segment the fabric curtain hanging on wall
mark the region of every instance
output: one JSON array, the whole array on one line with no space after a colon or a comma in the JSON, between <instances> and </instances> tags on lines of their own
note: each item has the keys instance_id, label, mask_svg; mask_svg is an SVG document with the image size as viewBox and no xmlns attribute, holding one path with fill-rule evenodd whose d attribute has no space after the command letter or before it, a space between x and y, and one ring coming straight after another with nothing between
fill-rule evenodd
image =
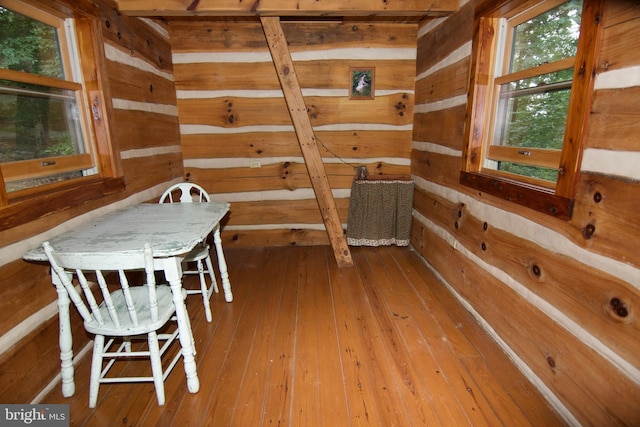
<instances>
[{"instance_id":1,"label":"fabric curtain hanging on wall","mask_svg":"<svg viewBox=\"0 0 640 427\"><path fill-rule=\"evenodd\" d=\"M347 244L354 246L376 246L387 245L408 246L410 239L413 199L414 182L407 179L381 179L377 177L369 179L354 180L352 184L347 231Z\"/></svg>"}]
</instances>

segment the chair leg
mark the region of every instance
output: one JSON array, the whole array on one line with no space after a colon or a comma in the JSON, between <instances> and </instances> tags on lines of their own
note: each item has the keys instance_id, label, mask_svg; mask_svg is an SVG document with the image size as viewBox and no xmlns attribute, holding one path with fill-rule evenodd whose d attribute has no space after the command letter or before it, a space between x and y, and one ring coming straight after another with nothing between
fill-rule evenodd
<instances>
[{"instance_id":1,"label":"chair leg","mask_svg":"<svg viewBox=\"0 0 640 427\"><path fill-rule=\"evenodd\" d=\"M165 402L163 372L157 334L155 331L148 333L148 341L150 356L153 380L156 392L158 403L159 406L163 406Z\"/></svg>"},{"instance_id":2,"label":"chair leg","mask_svg":"<svg viewBox=\"0 0 640 427\"><path fill-rule=\"evenodd\" d=\"M219 228L214 231L214 242L218 259L218 265L221 277L222 284L225 296L225 300L232 303L233 299L226 262L224 255L222 246L222 242Z\"/></svg>"},{"instance_id":3,"label":"chair leg","mask_svg":"<svg viewBox=\"0 0 640 427\"><path fill-rule=\"evenodd\" d=\"M209 294L208 292L209 297L211 296L212 292L212 290L216 293L220 292L219 291L216 280L212 262L210 255L205 259L205 260L209 274L209 275L211 279L212 288L209 289Z\"/></svg>"},{"instance_id":4,"label":"chair leg","mask_svg":"<svg viewBox=\"0 0 640 427\"><path fill-rule=\"evenodd\" d=\"M96 335L94 341L91 369L90 378L89 401L89 408L95 408L97 403L97 398L100 384L101 376L105 337L101 335Z\"/></svg>"},{"instance_id":5,"label":"chair leg","mask_svg":"<svg viewBox=\"0 0 640 427\"><path fill-rule=\"evenodd\" d=\"M131 346L131 337L126 337L126 335L123 339L125 347L124 347L126 352L131 352L132 347Z\"/></svg>"},{"instance_id":6,"label":"chair leg","mask_svg":"<svg viewBox=\"0 0 640 427\"><path fill-rule=\"evenodd\" d=\"M202 261L198 259L197 266L200 279L201 289L207 322L212 322L212 315L210 307L209 297L209 293L207 287L204 275L204 269Z\"/></svg>"}]
</instances>

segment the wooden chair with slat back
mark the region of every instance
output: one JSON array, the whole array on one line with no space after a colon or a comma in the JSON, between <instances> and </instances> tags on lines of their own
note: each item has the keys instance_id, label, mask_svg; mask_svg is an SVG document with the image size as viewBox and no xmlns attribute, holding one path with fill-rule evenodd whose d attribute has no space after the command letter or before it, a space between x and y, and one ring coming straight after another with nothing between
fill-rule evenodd
<instances>
[{"instance_id":1,"label":"wooden chair with slat back","mask_svg":"<svg viewBox=\"0 0 640 427\"><path fill-rule=\"evenodd\" d=\"M210 245L205 242L201 242L201 244L197 246L187 255L183 261L183 275L198 275L200 282L200 290L187 289L187 294L200 294L202 295L206 318L208 322L212 322L212 315L210 305L210 299L213 291L219 292L216 280L210 253ZM191 183L185 182L170 186L160 197L159 203L201 203L210 202L210 196L201 186ZM211 287L207 286L205 274L209 275L211 282ZM194 270L188 267L188 263L196 263L196 269Z\"/></svg>"},{"instance_id":2,"label":"wooden chair with slat back","mask_svg":"<svg viewBox=\"0 0 640 427\"><path fill-rule=\"evenodd\" d=\"M178 327L172 332L157 332L175 318L175 308L170 287L164 284L158 286L155 280L153 254L148 244L142 249L119 254L109 253L82 253L58 252L46 241L43 247L52 269L52 278L59 292L66 292L83 318L85 330L95 335L90 378L89 407L96 407L99 387L103 383L140 382L154 382L158 404L163 405L165 401L164 381L182 354L181 350L167 352L178 335ZM108 374L117 358L150 357L152 376L120 377ZM148 348L136 345L136 350L132 350L131 339L147 337ZM129 285L133 275L145 277L145 286ZM176 353L163 370L162 358L174 352ZM74 276L80 286L80 293L73 284ZM164 344L160 348L159 341Z\"/></svg>"}]
</instances>

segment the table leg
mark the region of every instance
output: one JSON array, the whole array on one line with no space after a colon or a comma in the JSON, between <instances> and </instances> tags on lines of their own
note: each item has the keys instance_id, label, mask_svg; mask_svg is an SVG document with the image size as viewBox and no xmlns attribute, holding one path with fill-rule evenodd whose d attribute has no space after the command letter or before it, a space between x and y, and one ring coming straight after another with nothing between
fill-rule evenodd
<instances>
[{"instance_id":1,"label":"table leg","mask_svg":"<svg viewBox=\"0 0 640 427\"><path fill-rule=\"evenodd\" d=\"M218 227L214 232L214 244L215 244L221 278L223 288L225 296L225 300L228 302L232 302L233 298L226 262L223 251L222 246L222 242L220 234L220 230Z\"/></svg>"},{"instance_id":2,"label":"table leg","mask_svg":"<svg viewBox=\"0 0 640 427\"><path fill-rule=\"evenodd\" d=\"M175 258L163 259L165 276L169 284L172 291L173 302L176 308L176 314L179 331L179 338L182 350L183 360L188 389L192 393L196 393L199 389L199 381L197 373L194 355L195 355L195 347L191 328L182 293L182 282L181 278L182 274L180 263L180 259Z\"/></svg>"},{"instance_id":3,"label":"table leg","mask_svg":"<svg viewBox=\"0 0 640 427\"><path fill-rule=\"evenodd\" d=\"M56 288L58 298L57 301L59 312L59 341L61 365L62 393L64 397L69 397L73 396L75 392L74 373L73 358L72 337L69 308L70 306L70 300L66 291L60 283Z\"/></svg>"}]
</instances>

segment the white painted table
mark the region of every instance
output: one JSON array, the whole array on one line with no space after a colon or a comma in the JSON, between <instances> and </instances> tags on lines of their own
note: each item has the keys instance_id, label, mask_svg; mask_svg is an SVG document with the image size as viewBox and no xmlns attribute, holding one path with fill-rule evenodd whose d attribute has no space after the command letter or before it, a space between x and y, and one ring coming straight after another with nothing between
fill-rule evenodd
<instances>
[{"instance_id":1,"label":"white painted table","mask_svg":"<svg viewBox=\"0 0 640 427\"><path fill-rule=\"evenodd\" d=\"M152 246L156 270L165 272L165 276L172 290L178 323L179 333L188 388L193 394L199 390L199 384L194 357L195 351L189 320L182 295L182 275L181 262L186 254L213 231L223 286L225 293L231 292L226 263L223 255L219 229L221 220L229 210L229 204L223 202L170 204L142 204L126 207L85 223L79 227L48 240L56 252L118 253L141 249L146 242ZM65 289L58 288L58 299L60 330L59 344L61 361L62 391L65 397L72 396L75 392L72 340L69 312L70 302ZM22 257L28 261L48 261L43 249L39 247L28 251Z\"/></svg>"}]
</instances>

